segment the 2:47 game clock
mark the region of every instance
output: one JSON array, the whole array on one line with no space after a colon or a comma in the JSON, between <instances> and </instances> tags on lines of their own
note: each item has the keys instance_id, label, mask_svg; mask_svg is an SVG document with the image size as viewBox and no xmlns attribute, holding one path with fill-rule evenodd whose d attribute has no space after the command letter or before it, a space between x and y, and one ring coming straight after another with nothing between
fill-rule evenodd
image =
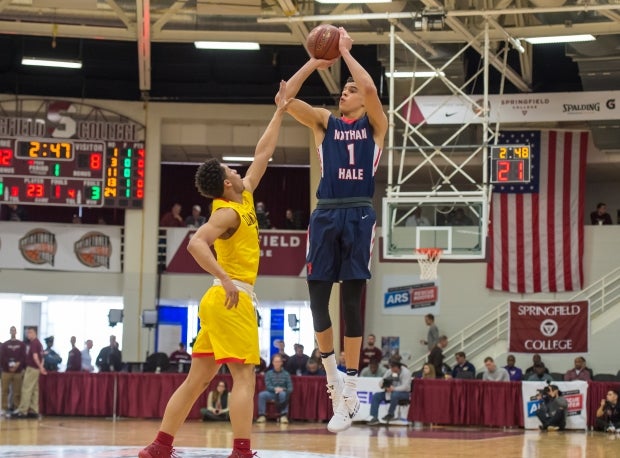
<instances>
[{"instance_id":1,"label":"2:47 game clock","mask_svg":"<svg viewBox=\"0 0 620 458\"><path fill-rule=\"evenodd\" d=\"M490 183L496 184L515 183L529 183L531 180L531 151L529 145L493 145L489 147L490 167Z\"/></svg>"}]
</instances>

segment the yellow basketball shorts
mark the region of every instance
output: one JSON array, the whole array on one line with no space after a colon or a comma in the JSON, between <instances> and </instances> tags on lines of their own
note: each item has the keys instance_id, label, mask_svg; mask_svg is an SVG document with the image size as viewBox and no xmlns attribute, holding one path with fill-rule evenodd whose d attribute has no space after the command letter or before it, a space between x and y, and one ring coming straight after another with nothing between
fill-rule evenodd
<instances>
[{"instance_id":1,"label":"yellow basketball shorts","mask_svg":"<svg viewBox=\"0 0 620 458\"><path fill-rule=\"evenodd\" d=\"M217 363L239 363L256 365L260 363L258 336L258 328L256 312L251 297L243 291L239 290L239 300L237 306L227 310L225 305L226 295L223 286L212 286L202 298L199 307L200 329L192 350L192 357L203 357L214 356Z\"/></svg>"}]
</instances>

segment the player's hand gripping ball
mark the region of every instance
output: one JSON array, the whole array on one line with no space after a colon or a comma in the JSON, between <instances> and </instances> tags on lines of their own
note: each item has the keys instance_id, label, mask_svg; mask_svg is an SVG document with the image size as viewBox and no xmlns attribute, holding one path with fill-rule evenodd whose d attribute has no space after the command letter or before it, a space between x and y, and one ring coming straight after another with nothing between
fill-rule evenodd
<instances>
[{"instance_id":1,"label":"player's hand gripping ball","mask_svg":"<svg viewBox=\"0 0 620 458\"><path fill-rule=\"evenodd\" d=\"M307 48L312 57L319 59L331 60L340 56L339 43L340 34L338 28L332 25L326 24L322 24L311 30L307 38Z\"/></svg>"}]
</instances>

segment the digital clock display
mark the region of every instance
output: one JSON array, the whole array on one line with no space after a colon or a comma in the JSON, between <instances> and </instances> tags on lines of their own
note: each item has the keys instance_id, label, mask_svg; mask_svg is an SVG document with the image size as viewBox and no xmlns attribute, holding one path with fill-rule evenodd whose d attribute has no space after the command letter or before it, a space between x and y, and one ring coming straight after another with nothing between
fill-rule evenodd
<instances>
[{"instance_id":1,"label":"digital clock display","mask_svg":"<svg viewBox=\"0 0 620 458\"><path fill-rule=\"evenodd\" d=\"M47 160L64 160L68 161L73 160L73 143L68 140L56 142L49 140L18 140L16 148L16 157L21 158L27 158Z\"/></svg>"},{"instance_id":2,"label":"digital clock display","mask_svg":"<svg viewBox=\"0 0 620 458\"><path fill-rule=\"evenodd\" d=\"M531 180L531 151L529 145L494 145L490 147L490 183L529 183Z\"/></svg>"},{"instance_id":3,"label":"digital clock display","mask_svg":"<svg viewBox=\"0 0 620 458\"><path fill-rule=\"evenodd\" d=\"M0 203L71 206L131 208L142 208L145 188L145 155L144 144L139 142L113 142L79 140L29 139L0 139Z\"/></svg>"}]
</instances>

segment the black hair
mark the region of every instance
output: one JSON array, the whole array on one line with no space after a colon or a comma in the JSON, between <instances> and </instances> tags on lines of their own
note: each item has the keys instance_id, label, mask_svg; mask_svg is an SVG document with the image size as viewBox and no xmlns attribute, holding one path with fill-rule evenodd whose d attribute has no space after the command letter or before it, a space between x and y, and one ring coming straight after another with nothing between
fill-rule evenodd
<instances>
[{"instance_id":1,"label":"black hair","mask_svg":"<svg viewBox=\"0 0 620 458\"><path fill-rule=\"evenodd\" d=\"M195 185L201 195L212 198L218 198L222 196L224 190L225 170L217 159L210 159L199 166L199 167L195 175Z\"/></svg>"}]
</instances>

